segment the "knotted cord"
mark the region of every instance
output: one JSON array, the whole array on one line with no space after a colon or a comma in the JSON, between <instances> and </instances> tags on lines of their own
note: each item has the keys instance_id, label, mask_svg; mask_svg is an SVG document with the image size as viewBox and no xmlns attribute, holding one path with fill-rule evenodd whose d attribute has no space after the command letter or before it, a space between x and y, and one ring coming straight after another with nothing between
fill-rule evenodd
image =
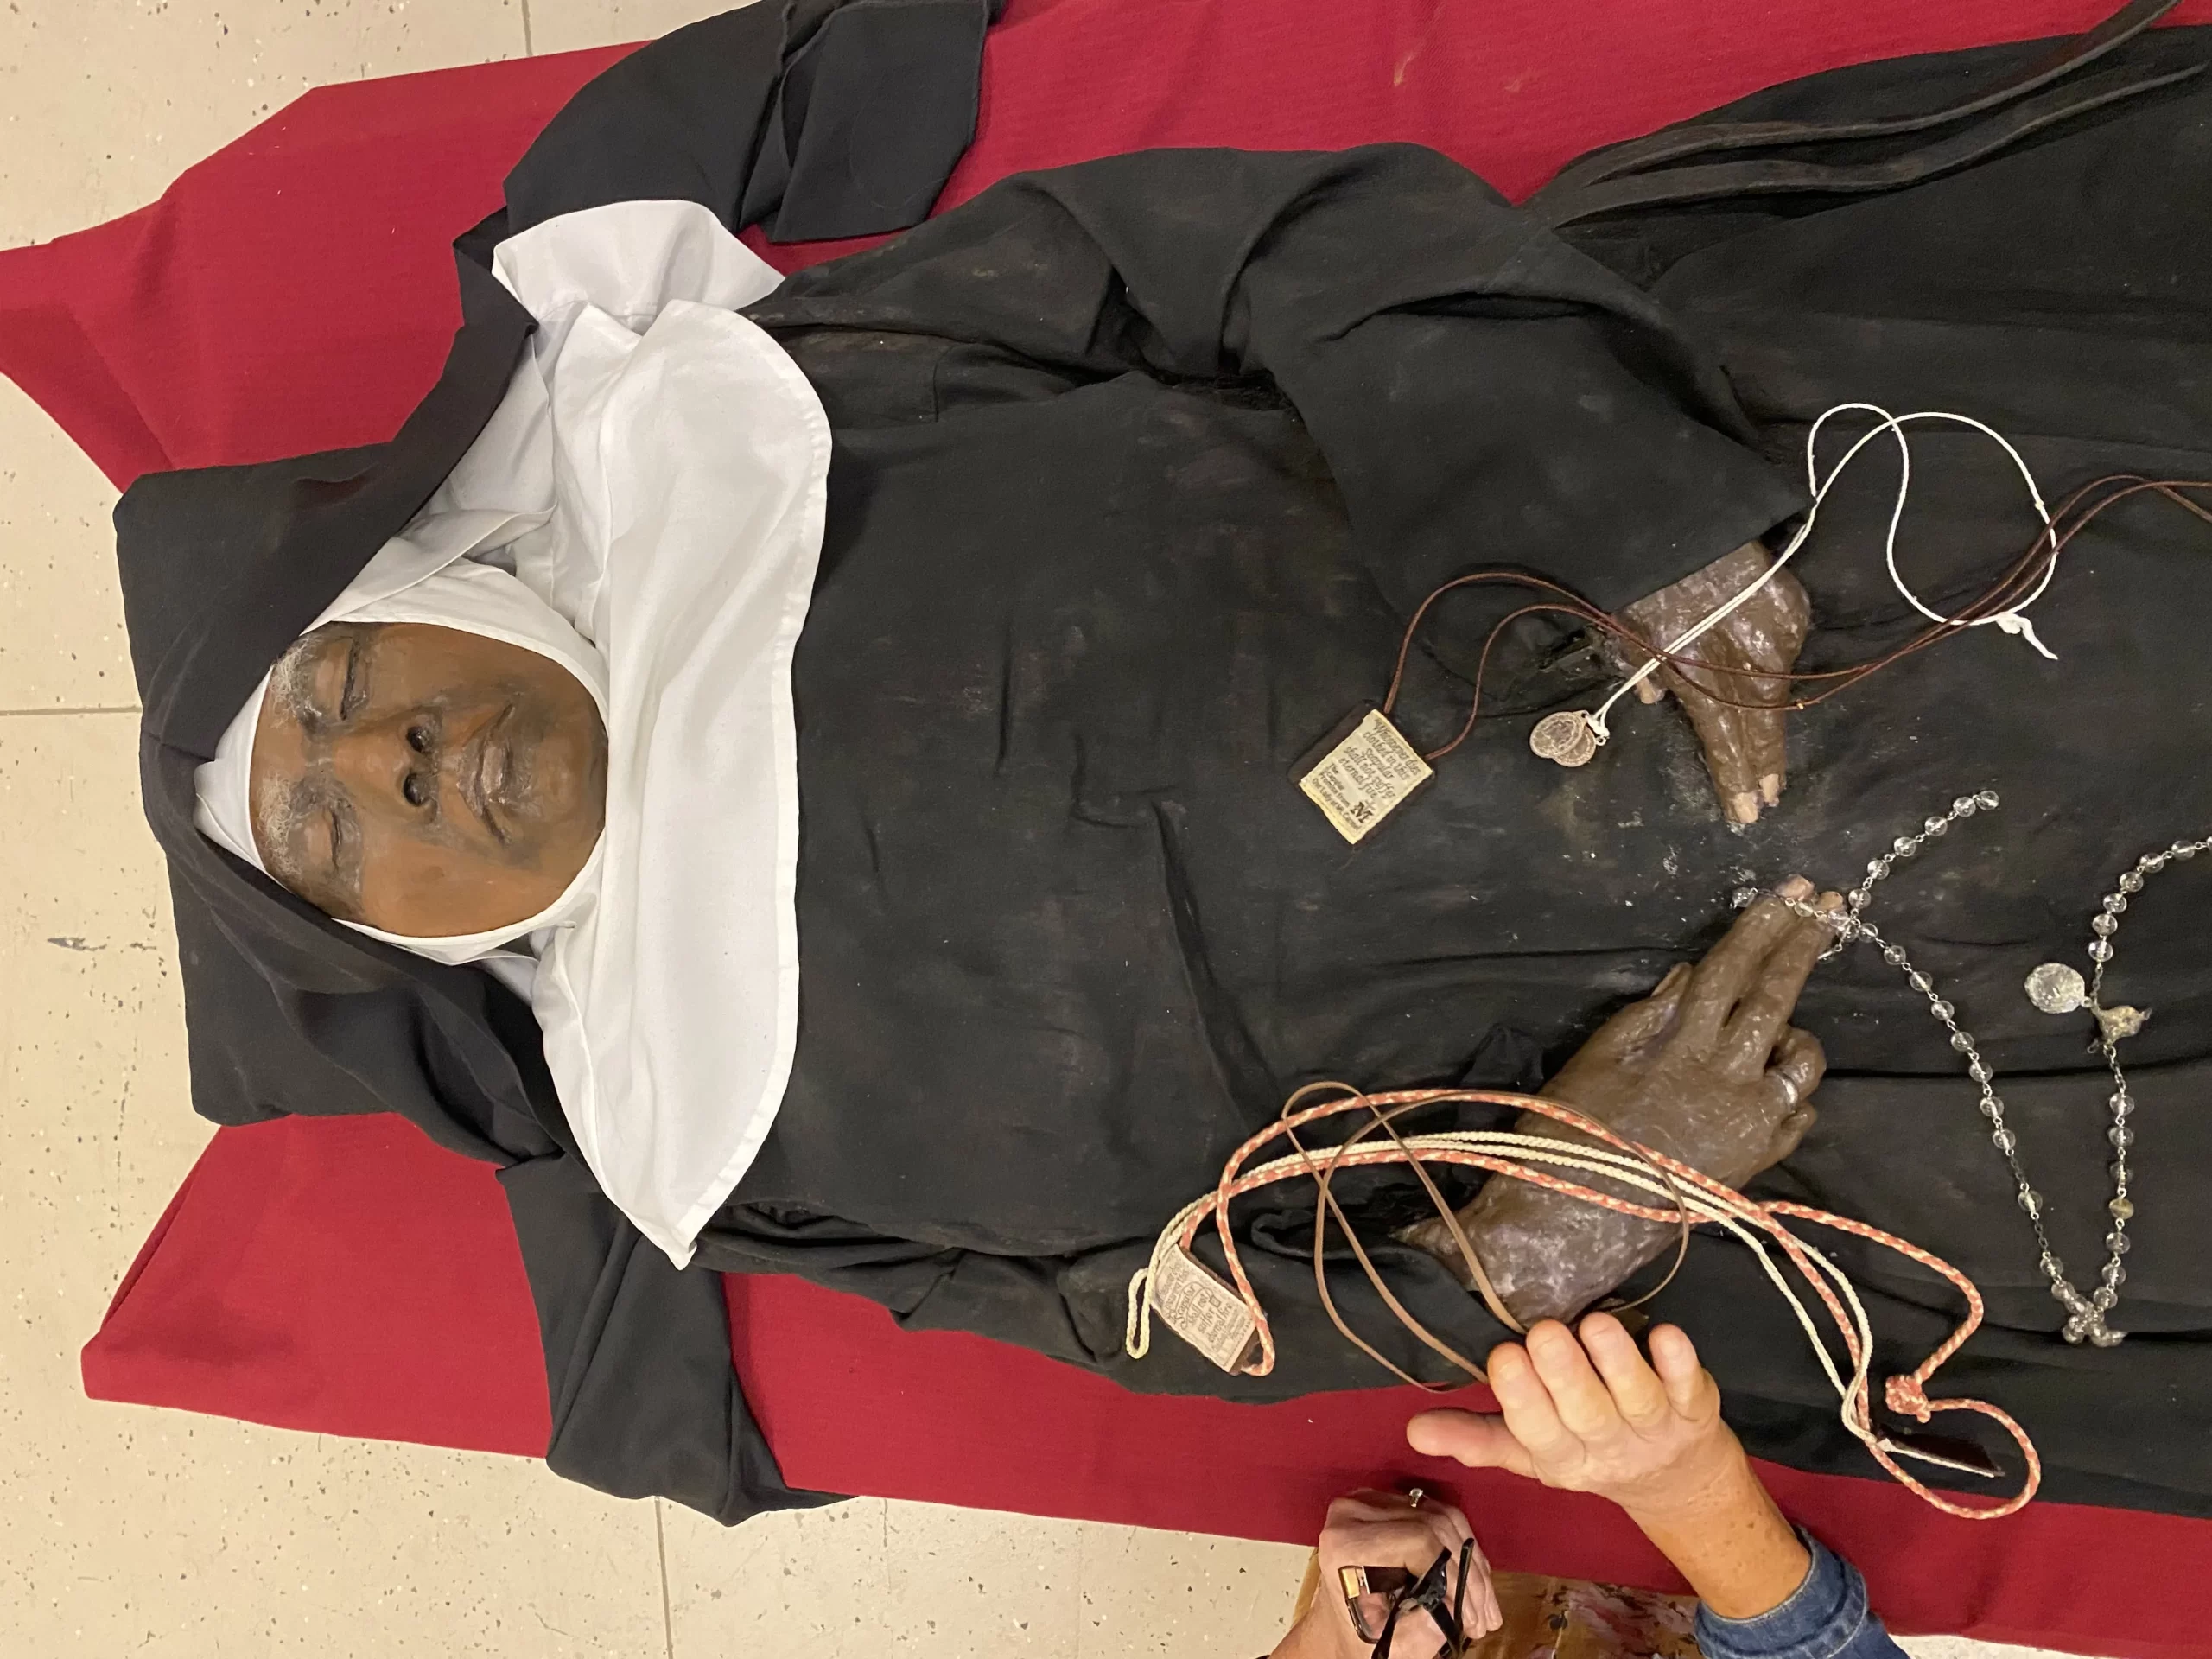
<instances>
[{"instance_id":1,"label":"knotted cord","mask_svg":"<svg viewBox=\"0 0 2212 1659\"><path fill-rule=\"evenodd\" d=\"M1639 1219L1681 1228L1716 1224L1746 1246L1789 1305L1840 1400L1840 1421L1892 1477L1939 1510L1968 1519L1993 1519L2015 1512L2031 1500L2041 1482L2040 1458L2024 1428L1999 1406L1970 1398L1931 1399L1926 1390L1935 1375L1982 1324L1986 1306L1974 1281L1946 1262L1882 1230L1808 1206L1783 1201L1759 1202L1663 1154L1626 1140L1576 1109L1539 1096L1492 1090L1437 1089L1363 1093L1326 1084L1293 1095L1277 1122L1249 1138L1229 1160L1213 1192L1184 1207L1161 1231L1145 1266L1131 1280L1125 1347L1131 1358L1142 1358L1150 1348L1153 1280L1170 1250L1190 1250L1204 1223L1212 1220L1236 1292L1254 1324L1261 1351L1248 1374L1268 1376L1277 1358L1271 1325L1243 1263L1227 1213L1233 1199L1282 1180L1325 1178L1340 1168L1443 1163L1485 1170ZM1991 1418L2021 1449L2026 1476L2018 1493L1994 1506L1963 1504L1931 1490L1900 1465L1872 1418L1872 1324L1847 1274L1787 1226L1787 1220L1813 1223L1880 1244L1939 1274L1961 1292L1967 1316L1916 1369L1885 1380L1883 1399L1889 1409L1926 1424L1937 1411L1967 1411ZM1324 1150L1303 1147L1295 1133L1308 1125L1357 1110L1384 1122L1417 1108L1464 1102L1538 1113L1601 1144L1592 1146L1503 1129L1391 1135L1390 1144L1346 1143ZM1482 1371L1420 1325L1388 1290L1355 1236L1354 1253L1395 1315L1428 1345L1479 1382ZM1847 1363L1840 1368L1801 1294L1776 1262L1769 1245L1777 1248L1824 1305L1841 1340ZM1611 1195L1548 1171L1544 1166L1594 1176L1670 1200L1673 1208L1661 1208ZM1316 1214L1315 1272L1330 1310L1319 1236L1323 1216ZM1261 1152L1279 1139L1288 1139L1295 1151L1255 1164ZM1303 1107L1299 1101L1321 1087L1344 1090L1339 1097ZM1408 1375L1355 1335L1354 1342L1403 1378ZM1453 1235L1486 1287L1463 1231ZM1324 1209L1344 1217L1323 1188Z\"/></svg>"}]
</instances>

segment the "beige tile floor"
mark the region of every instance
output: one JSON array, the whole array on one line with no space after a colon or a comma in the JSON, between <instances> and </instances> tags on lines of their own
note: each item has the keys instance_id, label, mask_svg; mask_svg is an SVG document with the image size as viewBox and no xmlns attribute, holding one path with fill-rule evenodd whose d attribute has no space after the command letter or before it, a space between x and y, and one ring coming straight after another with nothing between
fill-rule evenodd
<instances>
[{"instance_id":1,"label":"beige tile floor","mask_svg":"<svg viewBox=\"0 0 2212 1659\"><path fill-rule=\"evenodd\" d=\"M106 528L114 496L90 464L13 387L0 380L0 1654L194 1659L218 1655L612 1656L670 1659L763 1653L1073 1659L1264 1651L1281 1628L1303 1554L1284 1547L870 1501L725 1531L674 1505L620 1503L555 1479L531 1461L312 1436L84 1400L75 1360L127 1262L207 1135L187 1105L181 1011L160 861L137 810L130 679ZM44 238L142 205L185 166L314 84L640 38L716 9L702 0L0 0L0 247ZM1928 1659L2000 1651L1948 1640L1913 1644Z\"/></svg>"}]
</instances>

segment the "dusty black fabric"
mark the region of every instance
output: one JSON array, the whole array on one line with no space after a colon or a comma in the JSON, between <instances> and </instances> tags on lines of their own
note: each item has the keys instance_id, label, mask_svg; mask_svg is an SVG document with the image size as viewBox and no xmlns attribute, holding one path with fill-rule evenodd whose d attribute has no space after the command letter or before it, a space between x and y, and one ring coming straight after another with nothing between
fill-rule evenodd
<instances>
[{"instance_id":1,"label":"dusty black fabric","mask_svg":"<svg viewBox=\"0 0 2212 1659\"><path fill-rule=\"evenodd\" d=\"M1691 735L1673 709L1626 709L1597 764L1562 773L1528 754L1529 715L1598 694L1605 674L1577 639L1531 629L1504 664L1500 714L1365 846L1347 849L1289 783L1291 762L1383 682L1407 613L1437 581L1483 563L1536 568L1616 607L1695 569L1801 507L1802 423L1842 398L1962 409L2015 435L2056 494L2102 471L2208 474L2207 228L2181 212L2212 181L2204 93L2183 86L2096 111L1942 179L1871 200L1707 204L1579 225L1580 251L1438 156L1398 146L1321 156L1160 151L1011 181L883 248L803 274L755 308L821 391L836 435L822 574L794 671L801 750L800 1053L775 1132L701 1247L703 1266L793 1272L881 1300L909 1325L978 1330L1151 1389L1266 1397L1380 1381L1319 1314L1298 1193L1239 1211L1283 1357L1269 1380L1226 1379L1163 1332L1142 1363L1121 1357L1124 1290L1154 1230L1300 1080L1522 1082L1723 927L1732 887L1798 870L1845 882L1898 830L1982 785L2007 798L1892 877L1875 912L1943 980L1995 1063L2060 1249L2086 1278L2102 1230L2104 1093L2076 1026L2034 1014L2018 986L2036 960L2079 951L2097 894L2146 846L2212 829L2207 532L2167 505L2131 503L2077 543L2037 618L2057 664L1986 628L1796 719L1784 807L1750 830L1722 823ZM501 1159L547 1338L558 1468L615 1491L664 1491L725 1519L787 1501L728 1376L714 1275L669 1270L582 1178L522 1011L485 978L393 954L325 924L189 834L189 758L155 734L147 794L178 880L197 1097L215 1116L390 1106L450 1143ZM2126 928L2117 989L2159 1010L2129 1054L2143 1105L2124 1349L2066 1349L2006 1179L1924 1001L1863 953L1824 968L1801 1007L1837 1063L1816 1131L1767 1185L1897 1229L1958 1262L1989 1291L1993 1321L1944 1381L2001 1400L2037 1435L2055 1497L2212 1513L2202 1378L2210 1222L2185 1196L2212 1151L2190 1109L2212 1069L2212 998L2196 959L2212 858L2166 874ZM1661 1308L1697 1334L1755 1451L1809 1468L1871 1474L1789 1316L1737 1245L1701 1238ZM1936 603L2019 550L2033 522L2001 454L1934 433L1921 440L1907 567ZM1876 462L1833 496L1803 574L1816 601L1813 665L1853 658L1912 626L1875 558L1888 481ZM2013 51L1886 64L1776 89L1730 118L1855 119L1946 105L2023 61ZM207 504L194 558L291 546L283 467L132 492L124 550L162 549L166 502ZM1491 608L1471 598L1439 618L1402 711L1417 739L1448 734ZM1950 1300L1919 1272L1849 1247L1894 1370L1941 1338ZM230 710L283 642L273 616L194 652L174 701ZM1401 1298L1471 1351L1498 1333L1426 1257L1384 1249ZM449 411L399 445L385 512L451 462ZM2212 50L2198 30L2115 51L2099 67L2153 74ZM1408 1368L1429 1364L1339 1262L1340 1300ZM159 612L133 601L134 650L165 662ZM484 397L488 344L434 398ZM1378 1223L1406 1202L1379 1178L1354 1195ZM640 172L659 194L681 156Z\"/></svg>"},{"instance_id":2,"label":"dusty black fabric","mask_svg":"<svg viewBox=\"0 0 2212 1659\"><path fill-rule=\"evenodd\" d=\"M773 241L829 239L903 228L923 218L974 134L983 36L1004 0L766 0L683 28L617 64L585 87L554 118L507 179L506 206L514 230L567 213L623 200L696 200L713 208L731 228L760 222Z\"/></svg>"},{"instance_id":3,"label":"dusty black fabric","mask_svg":"<svg viewBox=\"0 0 2212 1659\"><path fill-rule=\"evenodd\" d=\"M1402 151L1338 158L1178 157L1212 205L1190 214L1141 156L1019 182L874 254L803 276L757 309L822 390L839 432L830 547L797 672L802 729L804 999L799 1063L777 1131L703 1249L719 1266L779 1266L885 1300L910 1325L986 1330L1146 1388L1269 1397L1379 1380L1329 1329L1310 1287L1302 1212L1249 1206L1255 1270L1285 1348L1274 1377L1228 1380L1167 1338L1141 1363L1121 1357L1124 1292L1156 1226L1298 1083L1323 1075L1405 1085L1459 1076L1481 1033L1505 1024L1560 1058L1604 1013L1719 932L1731 886L1801 868L1844 884L1896 834L1980 786L2007 798L1892 877L1878 912L1945 983L1995 1062L2061 1251L2091 1280L2106 1224L2105 1081L2079 1026L2032 1011L2018 982L2043 957L2080 954L2095 899L2142 850L2212 829L2202 754L2212 684L2191 646L2212 607L2212 551L2202 524L2163 504L2134 504L2082 539L2038 614L2060 664L1984 629L1794 721L1792 794L1752 830L1722 823L1689 733L1671 710L1629 710L1619 745L1580 774L1531 761L1523 717L1484 731L1369 846L1349 853L1287 783L1291 761L1381 683L1410 597L1471 563L1520 561L1618 603L1730 540L1733 474L1696 487L1713 541L1665 522L1683 499L1638 472L1688 440L1645 429L1585 449L1572 417L1593 404L1580 331L1529 311L1519 276L1617 318L1548 241L1451 293L1423 257L1432 224L1453 257L1479 263L1514 215ZM2205 170L2202 93L2158 93L1942 182L1851 207L1762 208L1757 234L1705 218L1705 251L1669 259L1656 338L1608 322L1607 367L1673 362L1675 317L1729 374L1777 479L1796 474L1805 421L1847 397L1974 412L2018 437L2054 494L2111 470L2206 477L2203 229L2122 188L2152 155L2180 202ZM2043 1446L2054 1497L2203 1512L2212 1481L2191 1384L2203 1366L2205 1222L2183 1195L2209 1148L2191 1120L2212 1031L2197 947L2212 861L2174 867L2126 935L2118 993L2161 1010L2128 1058L2140 1098L2137 1232L2120 1351L2067 1349L2003 1169L1926 1001L1866 952L1824 969L1802 1006L1837 1061L1821 1128L1766 1186L1885 1224L1957 1261L1989 1291L1993 1325L1945 1376L2021 1412ZM1788 1313L1735 1244L1704 1238L1662 1306L1707 1344L1755 1447L1815 1468L1866 1471ZM1954 603L2025 544L2034 524L2011 465L1983 439L1929 433L1904 545L1922 591ZM1851 660L1916 626L1875 556L1892 476L1873 463L1837 493L1806 575L1823 628L1808 666ZM1920 1271L1847 1243L1897 1368L1940 1340L1953 1305ZM1980 54L1845 76L1842 92L1936 99L2009 66ZM1467 1350L1498 1334L1420 1257L1397 1260L1400 1294ZM1338 1294L1403 1364L1442 1376L1342 1262ZM1572 653L1518 688L1523 706L1586 700L1599 682ZM1592 468L1536 519L1498 464ZM2131 49L2146 76L2202 59L2205 36L2183 31ZM1416 732L1448 733L1464 688L1431 682L1408 702ZM1841 103L1813 83L1766 101L1814 118ZM1484 613L1469 605L1438 648L1462 664ZM1673 418L1700 407L1694 369L1667 385Z\"/></svg>"},{"instance_id":4,"label":"dusty black fabric","mask_svg":"<svg viewBox=\"0 0 2212 1659\"><path fill-rule=\"evenodd\" d=\"M1290 785L1291 764L1385 677L1407 615L1477 550L1545 570L1613 607L1680 578L1792 512L1796 490L1744 444L1729 391L1662 313L1433 151L1386 147L1327 156L1157 151L1013 181L883 249L800 276L755 308L822 392L837 436L823 570L793 674L800 729L802 1000L798 1060L775 1130L702 1255L719 1266L768 1262L879 1295L916 1322L978 1327L1108 1369L1133 1385L1269 1396L1372 1380L1323 1320L1295 1226L1278 1219L1292 1258L1263 1264L1270 1304L1299 1334L1267 1382L1225 1379L1171 1340L1141 1366L1120 1360L1122 1294L1156 1230L1302 1079L1321 1074L1418 1082L1459 1074L1493 1023L1580 1027L1611 905L1574 902L1586 837L1563 892L1527 834L1528 804L1547 786L1515 721L1446 767L1446 785L1354 853ZM1463 1328L1472 1304L1426 1257L1399 1249L1408 1298ZM1411 721L1446 729L1464 691L1433 672L1416 684ZM1444 627L1438 643L1460 658L1480 632ZM1650 951L1602 969L1630 984Z\"/></svg>"},{"instance_id":5,"label":"dusty black fabric","mask_svg":"<svg viewBox=\"0 0 2212 1659\"><path fill-rule=\"evenodd\" d=\"M2141 155L2200 177L2202 104L2193 95L2136 110L1921 191L1789 219L1673 263L1651 320L1450 168L1403 150L1333 157L1136 156L1014 183L876 253L802 276L757 310L821 388L840 435L825 569L799 658L804 983L799 1063L776 1131L703 1252L720 1266L784 1266L887 1301L910 1324L987 1330L1145 1388L1266 1398L1378 1380L1327 1325L1311 1288L1300 1194L1244 1215L1284 1357L1270 1379L1227 1379L1166 1337L1143 1363L1122 1357L1123 1293L1157 1226L1296 1084L1320 1075L1399 1085L1452 1079L1501 1024L1561 1058L1599 1017L1719 932L1731 886L1802 869L1844 883L1895 834L1980 786L2008 798L1891 879L1880 912L1948 987L2008 1080L2011 1111L2064 1253L2089 1277L2105 1224L2104 1094L2081 1030L2030 1008L2019 977L2043 956L2079 953L2097 895L2146 847L2212 828L2202 754L2211 684L2190 646L2212 603L2212 545L2174 508L2135 506L2080 543L2040 613L2061 664L1985 629L1794 721L1792 794L1755 829L1722 823L1690 734L1671 710L1627 711L1618 746L1575 774L1531 760L1525 718L1499 721L1444 764L1435 786L1355 853L1288 786L1291 762L1382 681L1409 603L1470 563L1522 562L1618 604L1787 512L1804 419L1847 397L1967 409L2018 436L2055 493L2107 470L2203 476L2202 234L2111 193ZM2202 1510L2212 1484L2187 1384L2202 1362L2204 1223L2179 1196L2207 1150L2188 1117L2212 1031L2196 948L2212 860L2164 877L2115 982L2162 1012L2131 1055L2142 1098L2139 1240L2122 1351L2065 1349L2005 1176L1925 1001L1866 954L1823 969L1802 1007L1837 1061L1821 1127L1768 1186L1890 1225L1959 1262L1989 1290L1995 1325L1946 1376L2020 1410L2041 1441L2057 1497ZM1866 1471L1785 1309L1735 1244L1704 1238L1662 1306L1706 1343L1756 1448L1817 1468ZM1908 568L1939 601L2018 551L2035 522L2002 454L1939 433L1923 439ZM1862 655L1914 625L1874 556L1890 480L1873 465L1840 492L1807 576L1822 625L1811 666ZM1951 1303L1923 1274L1852 1247L1894 1365L1940 1340ZM1399 1294L1468 1351L1501 1334L1421 1257L1399 1255ZM1769 473L1743 468L1678 326L1743 390ZM1341 1262L1338 1295L1407 1367L1443 1376ZM1573 652L1518 688L1523 707L1587 698L1599 680ZM1416 734L1447 734L1465 689L1436 678L1408 699ZM1487 613L1473 603L1440 626L1440 654L1462 664ZM1865 72L1940 96L1964 60ZM1651 473L1690 454L1728 454L1704 480ZM2142 47L2159 62L2205 48L2190 34ZM1203 215L1152 178L1205 181ZM1628 425L1600 440L1577 423L1596 409Z\"/></svg>"}]
</instances>

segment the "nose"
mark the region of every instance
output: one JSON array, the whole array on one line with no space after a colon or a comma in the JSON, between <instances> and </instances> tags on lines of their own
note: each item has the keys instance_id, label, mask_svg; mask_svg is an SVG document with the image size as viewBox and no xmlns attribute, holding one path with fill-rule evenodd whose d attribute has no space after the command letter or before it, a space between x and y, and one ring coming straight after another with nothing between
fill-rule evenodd
<instances>
[{"instance_id":1,"label":"nose","mask_svg":"<svg viewBox=\"0 0 2212 1659\"><path fill-rule=\"evenodd\" d=\"M330 752L330 765L359 810L388 812L410 821L423 816L435 801L439 788L437 724L420 711L410 711L374 721L360 721L334 741Z\"/></svg>"}]
</instances>

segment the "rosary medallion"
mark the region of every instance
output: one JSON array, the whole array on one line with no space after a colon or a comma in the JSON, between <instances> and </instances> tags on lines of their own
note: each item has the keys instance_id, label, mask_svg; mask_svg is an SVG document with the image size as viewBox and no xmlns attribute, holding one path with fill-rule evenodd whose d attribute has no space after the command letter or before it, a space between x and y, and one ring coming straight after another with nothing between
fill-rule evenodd
<instances>
[{"instance_id":1,"label":"rosary medallion","mask_svg":"<svg viewBox=\"0 0 2212 1659\"><path fill-rule=\"evenodd\" d=\"M2105 1205L2111 1227L2103 1242L2107 1255L2093 1288L2085 1293L2074 1283L2053 1248L2044 1223L2044 1197L2030 1183L2002 1098L1994 1091L1995 1073L1931 976L1914 966L1905 949L1883 935L1864 915L1876 884L1888 876L1897 860L1910 858L1957 822L2000 804L1996 793L1986 791L1955 799L1948 813L1931 817L1868 864L1866 880L1847 896L1847 910L1837 917L1792 901L1790 909L1835 928L1838 944L1870 943L1929 1002L1929 1012L1947 1033L1950 1047L1965 1060L1993 1145L2003 1160L2038 1248L2038 1266L2066 1314L2059 1333L2067 1343L2107 1348L2120 1344L2127 1333L2108 1323L2128 1274L2124 1261L2135 1245L2128 1230L2137 1211L2131 1194L2138 1106L2119 1052L2119 1044L2141 1032L2151 1011L2129 1005L2104 1006L2101 999L2124 918L2150 880L2171 865L2212 852L2212 836L2145 853L2120 875L2090 919L2087 954L2093 969L2088 976L2062 962L2044 962L2025 976L2024 992L2037 1008L2058 1015L2088 1010L2098 1027L2090 1049L2101 1057L2111 1074L2109 1143L2113 1198Z\"/></svg>"},{"instance_id":2,"label":"rosary medallion","mask_svg":"<svg viewBox=\"0 0 2212 1659\"><path fill-rule=\"evenodd\" d=\"M2067 964L2054 962L2040 964L2030 973L2025 981L2026 994L2036 1007L2048 1014L2061 1014L2071 1013L2083 1007L2088 1000L2087 981L2078 970Z\"/></svg>"},{"instance_id":3,"label":"rosary medallion","mask_svg":"<svg viewBox=\"0 0 2212 1659\"><path fill-rule=\"evenodd\" d=\"M1588 715L1584 710L1560 711L1545 716L1534 726L1529 737L1530 748L1537 755L1568 768L1580 767L1594 758L1599 746L1597 733Z\"/></svg>"}]
</instances>

